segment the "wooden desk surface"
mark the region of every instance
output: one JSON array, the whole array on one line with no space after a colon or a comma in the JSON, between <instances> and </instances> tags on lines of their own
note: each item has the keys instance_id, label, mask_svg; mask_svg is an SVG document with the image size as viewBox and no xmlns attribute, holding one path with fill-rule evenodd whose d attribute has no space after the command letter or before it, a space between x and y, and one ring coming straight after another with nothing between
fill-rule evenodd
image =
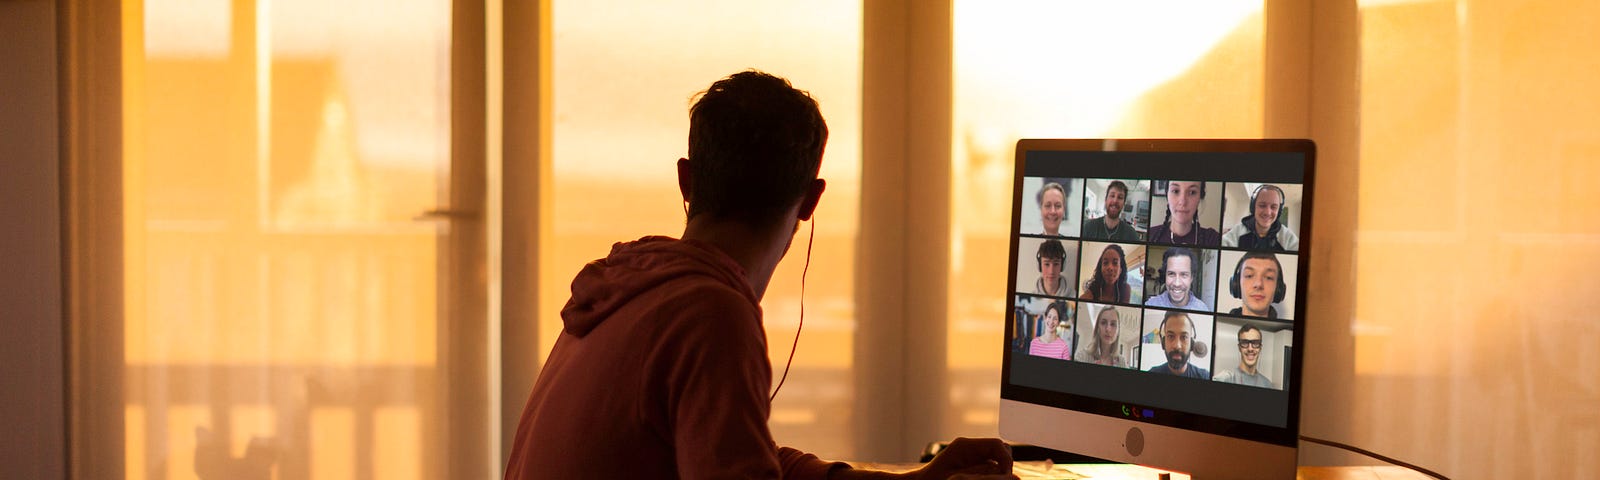
<instances>
[{"instance_id":1,"label":"wooden desk surface","mask_svg":"<svg viewBox=\"0 0 1600 480\"><path fill-rule=\"evenodd\" d=\"M1398 466L1302 466L1297 469L1296 480L1434 480L1430 477ZM921 465L919 464L848 462L856 467L895 472L903 472L913 470ZM1187 478L1181 475L1175 475L1175 478Z\"/></svg>"},{"instance_id":2,"label":"wooden desk surface","mask_svg":"<svg viewBox=\"0 0 1600 480\"><path fill-rule=\"evenodd\" d=\"M1300 466L1297 472L1297 480L1432 480L1432 478L1405 468L1396 466Z\"/></svg>"}]
</instances>

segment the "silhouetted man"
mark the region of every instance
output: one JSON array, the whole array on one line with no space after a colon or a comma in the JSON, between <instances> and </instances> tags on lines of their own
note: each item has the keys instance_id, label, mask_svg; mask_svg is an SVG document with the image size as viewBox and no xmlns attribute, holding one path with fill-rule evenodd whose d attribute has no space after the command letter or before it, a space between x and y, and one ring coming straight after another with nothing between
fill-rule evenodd
<instances>
[{"instance_id":1,"label":"silhouetted man","mask_svg":"<svg viewBox=\"0 0 1600 480\"><path fill-rule=\"evenodd\" d=\"M552 478L883 478L889 474L853 470L792 449L776 447L768 428L771 376L759 302L777 265L788 249L800 221L811 219L826 184L817 177L828 131L815 101L780 78L749 70L719 81L702 94L690 112L689 157L677 162L678 180L688 219L681 239L650 237L615 245L608 256L587 264L572 283L572 297L561 312L564 326L523 411L505 475L507 479ZM1012 462L1003 441L959 439L912 476L943 479L953 473L1009 474Z\"/></svg>"}]
</instances>

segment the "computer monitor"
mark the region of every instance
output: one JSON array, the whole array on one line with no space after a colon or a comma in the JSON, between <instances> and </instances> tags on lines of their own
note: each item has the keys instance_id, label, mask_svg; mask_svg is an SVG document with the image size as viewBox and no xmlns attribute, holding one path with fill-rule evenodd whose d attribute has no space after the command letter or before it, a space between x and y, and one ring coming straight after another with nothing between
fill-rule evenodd
<instances>
[{"instance_id":1,"label":"computer monitor","mask_svg":"<svg viewBox=\"0 0 1600 480\"><path fill-rule=\"evenodd\" d=\"M1010 253L999 433L1006 439L1099 458L1183 472L1198 478L1294 478L1303 380L1300 374L1310 253L1314 147L1310 140L1167 140L1133 139L1055 140L1033 139L1018 141L1013 185Z\"/></svg>"}]
</instances>

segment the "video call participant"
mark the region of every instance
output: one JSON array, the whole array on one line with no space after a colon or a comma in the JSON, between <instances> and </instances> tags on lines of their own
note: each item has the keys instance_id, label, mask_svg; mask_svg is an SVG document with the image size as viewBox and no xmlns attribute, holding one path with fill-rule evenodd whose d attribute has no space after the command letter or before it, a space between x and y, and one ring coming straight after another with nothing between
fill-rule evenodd
<instances>
[{"instance_id":1,"label":"video call participant","mask_svg":"<svg viewBox=\"0 0 1600 480\"><path fill-rule=\"evenodd\" d=\"M1082 298L1093 301L1128 303L1131 297L1131 289L1126 280L1127 265L1125 252L1120 245L1112 244L1104 248L1095 268L1093 277L1085 283Z\"/></svg>"},{"instance_id":2,"label":"video call participant","mask_svg":"<svg viewBox=\"0 0 1600 480\"><path fill-rule=\"evenodd\" d=\"M1206 194L1205 182L1172 181L1167 184L1166 198L1169 206L1166 219L1162 224L1149 228L1149 242L1199 246L1218 246L1222 238L1219 231L1201 226L1199 222L1199 207Z\"/></svg>"},{"instance_id":3,"label":"video call participant","mask_svg":"<svg viewBox=\"0 0 1600 480\"><path fill-rule=\"evenodd\" d=\"M1278 319L1278 313L1272 304L1282 302L1285 298L1287 286L1283 277L1282 264L1273 253L1251 251L1242 256L1229 283L1230 294L1243 301L1243 306L1230 310L1229 314Z\"/></svg>"},{"instance_id":4,"label":"video call participant","mask_svg":"<svg viewBox=\"0 0 1600 480\"><path fill-rule=\"evenodd\" d=\"M1238 366L1232 369L1219 371L1213 379L1220 382L1268 388L1277 388L1270 379L1258 372L1257 366L1262 348L1262 333L1256 326L1246 322L1240 329L1237 335L1241 361Z\"/></svg>"},{"instance_id":5,"label":"video call participant","mask_svg":"<svg viewBox=\"0 0 1600 480\"><path fill-rule=\"evenodd\" d=\"M1148 369L1150 373L1166 374L1199 379L1210 379L1210 374L1206 369L1189 363L1197 330L1192 319L1185 313L1170 310L1165 316L1161 326L1162 345L1168 362Z\"/></svg>"},{"instance_id":6,"label":"video call participant","mask_svg":"<svg viewBox=\"0 0 1600 480\"><path fill-rule=\"evenodd\" d=\"M1061 301L1051 302L1040 318L1040 334L1030 342L1029 355L1067 360L1068 354L1071 350L1069 343L1057 333L1061 320L1069 317L1066 303Z\"/></svg>"},{"instance_id":7,"label":"video call participant","mask_svg":"<svg viewBox=\"0 0 1600 480\"><path fill-rule=\"evenodd\" d=\"M1286 196L1281 188L1270 184L1263 184L1254 191L1250 199L1251 213L1223 235L1222 242L1224 246L1263 250L1298 251L1298 237L1279 220Z\"/></svg>"},{"instance_id":8,"label":"video call participant","mask_svg":"<svg viewBox=\"0 0 1600 480\"><path fill-rule=\"evenodd\" d=\"M1113 181L1106 187L1104 204L1105 208L1105 215L1085 221L1082 231L1083 238L1101 240L1128 241L1141 241L1140 237L1131 224L1122 220L1121 215L1125 206L1128 188L1122 181Z\"/></svg>"},{"instance_id":9,"label":"video call participant","mask_svg":"<svg viewBox=\"0 0 1600 480\"><path fill-rule=\"evenodd\" d=\"M1036 198L1041 215L1041 221L1045 235L1054 236L1064 236L1060 231L1060 226L1065 216L1065 205L1066 193L1065 188L1061 183L1049 182L1043 185Z\"/></svg>"},{"instance_id":10,"label":"video call participant","mask_svg":"<svg viewBox=\"0 0 1600 480\"><path fill-rule=\"evenodd\" d=\"M1066 251L1061 241L1051 239L1043 241L1037 250L1036 258L1040 276L1032 293L1040 295L1063 297L1071 297L1075 294L1069 280L1063 274Z\"/></svg>"},{"instance_id":11,"label":"video call participant","mask_svg":"<svg viewBox=\"0 0 1600 480\"><path fill-rule=\"evenodd\" d=\"M1096 315L1095 323L1091 338L1086 342L1080 340L1080 346L1073 358L1074 361L1125 368L1129 366L1126 355L1120 340L1120 317L1118 311L1113 307L1108 305L1103 307Z\"/></svg>"},{"instance_id":12,"label":"video call participant","mask_svg":"<svg viewBox=\"0 0 1600 480\"><path fill-rule=\"evenodd\" d=\"M537 478L885 478L892 474L857 470L775 444L769 427L771 371L759 303L780 260L785 256L801 221L810 219L826 186L818 174L828 130L815 100L782 78L748 70L715 82L691 107L687 158L677 162L678 183L688 218L681 240L654 236L614 245L607 257L587 264L572 282L572 296L560 313L564 326L532 390L517 428L504 478L514 480ZM912 478L946 478L956 473L1010 475L1013 466L1008 448L999 439L958 439L929 463L904 476Z\"/></svg>"},{"instance_id":13,"label":"video call participant","mask_svg":"<svg viewBox=\"0 0 1600 480\"><path fill-rule=\"evenodd\" d=\"M1184 247L1173 247L1167 249L1162 258L1162 265L1157 274L1163 279L1166 291L1147 300L1146 305L1160 307L1210 311L1211 308L1195 294L1201 290L1199 271L1201 263L1195 251Z\"/></svg>"}]
</instances>

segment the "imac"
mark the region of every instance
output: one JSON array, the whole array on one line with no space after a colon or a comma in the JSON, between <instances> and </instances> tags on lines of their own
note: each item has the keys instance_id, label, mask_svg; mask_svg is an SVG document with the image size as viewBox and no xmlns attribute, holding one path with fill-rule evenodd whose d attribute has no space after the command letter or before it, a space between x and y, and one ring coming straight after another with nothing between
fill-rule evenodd
<instances>
[{"instance_id":1,"label":"imac","mask_svg":"<svg viewBox=\"0 0 1600 480\"><path fill-rule=\"evenodd\" d=\"M1013 183L1010 253L999 427L1005 439L1099 458L1181 472L1197 478L1295 478L1304 344L1315 146L1310 140L1026 139L1018 142ZM1025 205L1043 196L1034 191L1050 183L1080 185L1063 203L1084 210L1054 217L1081 218L1082 224L1045 236L1035 227L1042 219L1024 218ZM1076 268L1062 269L1060 283L1072 288L1037 289L1039 272L1018 271L1019 262L1039 255L1019 248L1042 239L1061 242L1066 252L1077 253Z\"/></svg>"}]
</instances>

